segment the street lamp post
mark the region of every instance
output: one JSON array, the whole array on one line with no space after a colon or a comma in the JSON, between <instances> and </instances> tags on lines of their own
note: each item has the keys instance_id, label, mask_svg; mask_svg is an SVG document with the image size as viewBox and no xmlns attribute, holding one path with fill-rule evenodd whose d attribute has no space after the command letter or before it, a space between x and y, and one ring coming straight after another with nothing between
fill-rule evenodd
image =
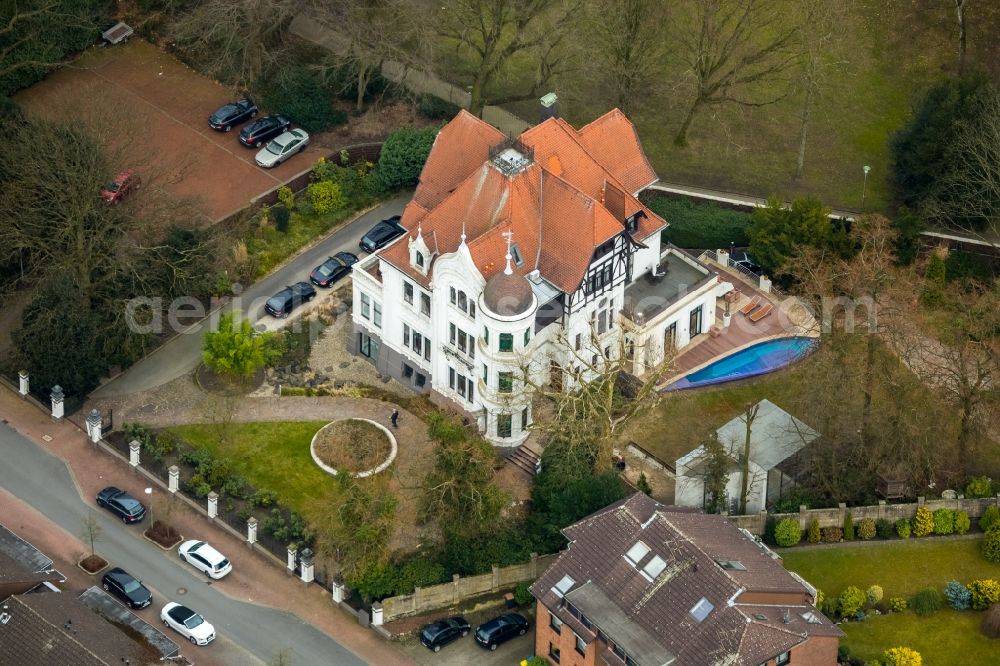
<instances>
[{"instance_id":1,"label":"street lamp post","mask_svg":"<svg viewBox=\"0 0 1000 666\"><path fill-rule=\"evenodd\" d=\"M863 210L864 207L866 194L867 178L871 168L868 164L863 166L864 178L863 189L861 205Z\"/></svg>"},{"instance_id":2,"label":"street lamp post","mask_svg":"<svg viewBox=\"0 0 1000 666\"><path fill-rule=\"evenodd\" d=\"M151 534L152 532L154 523L153 512L153 487L146 487L144 490L145 494L149 497L149 528Z\"/></svg>"}]
</instances>

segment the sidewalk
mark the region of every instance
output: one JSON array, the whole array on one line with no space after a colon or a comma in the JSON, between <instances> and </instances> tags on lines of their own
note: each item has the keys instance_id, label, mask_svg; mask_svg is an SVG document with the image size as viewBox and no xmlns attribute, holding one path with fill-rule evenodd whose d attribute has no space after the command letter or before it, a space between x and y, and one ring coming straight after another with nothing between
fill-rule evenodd
<instances>
[{"instance_id":1,"label":"sidewalk","mask_svg":"<svg viewBox=\"0 0 1000 666\"><path fill-rule=\"evenodd\" d=\"M232 574L213 585L231 598L289 612L325 633L369 663L378 664L409 664L414 663L369 630L359 626L355 618L335 608L327 592L317 585L306 586L277 568L258 553L250 553L244 542L219 529L215 529L201 517L181 502L174 502L170 521L185 537L209 539L226 553L244 553ZM87 440L84 432L66 420L56 423L46 414L5 387L0 389L0 415L13 428L67 463L82 502L92 506L92 499L102 487L113 484L140 498L149 482L112 456L98 451ZM22 522L14 522L10 528L19 529ZM37 539L37 546L43 547L42 539Z\"/></svg>"}]
</instances>

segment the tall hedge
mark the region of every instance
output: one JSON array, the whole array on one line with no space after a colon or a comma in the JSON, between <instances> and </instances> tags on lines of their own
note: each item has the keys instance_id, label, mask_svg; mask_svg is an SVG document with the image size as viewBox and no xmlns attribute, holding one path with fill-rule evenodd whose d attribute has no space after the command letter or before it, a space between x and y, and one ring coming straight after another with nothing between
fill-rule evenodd
<instances>
[{"instance_id":1,"label":"tall hedge","mask_svg":"<svg viewBox=\"0 0 1000 666\"><path fill-rule=\"evenodd\" d=\"M418 128L404 127L392 133L386 140L382 148L377 168L380 181L384 189L388 191L416 185L439 129L435 127Z\"/></svg>"},{"instance_id":2,"label":"tall hedge","mask_svg":"<svg viewBox=\"0 0 1000 666\"><path fill-rule=\"evenodd\" d=\"M670 225L663 233L664 240L685 249L712 249L729 248L731 244L746 246L748 242L746 231L751 219L750 214L722 207L711 203L699 204L683 199L676 199L664 197L653 197L648 200L648 207L666 220Z\"/></svg>"}]
</instances>

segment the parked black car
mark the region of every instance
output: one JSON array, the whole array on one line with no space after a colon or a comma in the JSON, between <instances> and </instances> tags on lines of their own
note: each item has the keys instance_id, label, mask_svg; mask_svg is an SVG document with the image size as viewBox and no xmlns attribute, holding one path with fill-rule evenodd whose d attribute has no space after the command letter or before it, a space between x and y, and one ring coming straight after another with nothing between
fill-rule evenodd
<instances>
[{"instance_id":1,"label":"parked black car","mask_svg":"<svg viewBox=\"0 0 1000 666\"><path fill-rule=\"evenodd\" d=\"M141 521L146 516L146 509L139 501L124 491L112 486L104 488L96 497L97 505L106 508L123 520L127 524Z\"/></svg>"},{"instance_id":2,"label":"parked black car","mask_svg":"<svg viewBox=\"0 0 1000 666\"><path fill-rule=\"evenodd\" d=\"M400 224L401 216L395 215L378 223L373 227L364 235L359 244L362 250L369 252L373 252L384 247L400 236L406 233L405 228Z\"/></svg>"},{"instance_id":3,"label":"parked black car","mask_svg":"<svg viewBox=\"0 0 1000 666\"><path fill-rule=\"evenodd\" d=\"M103 589L119 599L130 608L144 608L152 603L152 596L149 590L139 581L122 569L117 567L105 573L102 579L102 585Z\"/></svg>"},{"instance_id":4,"label":"parked black car","mask_svg":"<svg viewBox=\"0 0 1000 666\"><path fill-rule=\"evenodd\" d=\"M739 267L759 277L764 272L753 256L744 251L736 250L730 256L731 265Z\"/></svg>"},{"instance_id":5,"label":"parked black car","mask_svg":"<svg viewBox=\"0 0 1000 666\"><path fill-rule=\"evenodd\" d=\"M480 646L492 650L496 650L497 646L516 636L525 635L530 624L527 619L518 613L509 613L497 617L478 626L475 635L475 640Z\"/></svg>"},{"instance_id":6,"label":"parked black car","mask_svg":"<svg viewBox=\"0 0 1000 666\"><path fill-rule=\"evenodd\" d=\"M225 105L218 109L209 117L208 122L209 126L219 131L229 132L233 126L255 117L258 111L257 107L253 101L247 98L245 98Z\"/></svg>"},{"instance_id":7,"label":"parked black car","mask_svg":"<svg viewBox=\"0 0 1000 666\"><path fill-rule=\"evenodd\" d=\"M256 147L281 134L287 130L291 125L291 121L285 117L280 115L271 115L256 120L242 129L240 133L239 140L244 146L251 147Z\"/></svg>"},{"instance_id":8,"label":"parked black car","mask_svg":"<svg viewBox=\"0 0 1000 666\"><path fill-rule=\"evenodd\" d=\"M310 274L310 281L317 286L326 288L331 286L337 281L351 272L351 266L358 262L358 257L352 253L344 252L340 252L329 258L324 263L316 267Z\"/></svg>"},{"instance_id":9,"label":"parked black car","mask_svg":"<svg viewBox=\"0 0 1000 666\"><path fill-rule=\"evenodd\" d=\"M436 652L440 651L441 647L461 637L468 635L471 626L464 617L456 616L437 621L423 627L420 632L420 641L426 647Z\"/></svg>"},{"instance_id":10,"label":"parked black car","mask_svg":"<svg viewBox=\"0 0 1000 666\"><path fill-rule=\"evenodd\" d=\"M289 286L278 292L265 303L265 310L274 317L283 318L289 315L293 309L303 303L311 301L316 295L316 290L312 285L306 282L298 282L293 285Z\"/></svg>"}]
</instances>

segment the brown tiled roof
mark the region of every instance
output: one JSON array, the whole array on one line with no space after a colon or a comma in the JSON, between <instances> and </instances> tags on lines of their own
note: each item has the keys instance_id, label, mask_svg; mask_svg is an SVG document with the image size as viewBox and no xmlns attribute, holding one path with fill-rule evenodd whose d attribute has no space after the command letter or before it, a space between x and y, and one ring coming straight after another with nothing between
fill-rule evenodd
<instances>
[{"instance_id":1,"label":"brown tiled roof","mask_svg":"<svg viewBox=\"0 0 1000 666\"><path fill-rule=\"evenodd\" d=\"M573 619L553 587L567 575L575 582L564 598L573 599L575 591L595 587L597 591L584 593L583 599L600 599L603 594L636 626L628 628L631 635L616 639L639 664L653 663L665 653L676 657L676 666L709 664L728 657L737 657L734 663L755 666L815 635L839 635L839 630L809 604L808 590L763 549L740 532L723 517L673 510L640 493L590 516L562 531L571 543L554 564L530 587L534 596L564 619ZM770 606L768 621L755 620L752 607L738 603L742 593L777 593L800 600L781 606ZM666 563L663 572L649 580L623 556L640 540L651 550L639 560L639 570L657 555ZM714 606L711 612L699 623L689 614L703 597ZM746 568L746 572L724 570L716 560L737 560ZM802 613L812 611L820 624L810 624L801 618ZM789 623L784 622L779 609L789 609ZM614 633L594 622L615 642ZM615 613L603 612L613 622Z\"/></svg>"},{"instance_id":2,"label":"brown tiled roof","mask_svg":"<svg viewBox=\"0 0 1000 666\"><path fill-rule=\"evenodd\" d=\"M136 665L158 663L159 655L146 646L138 644L71 596L64 593L39 593L11 597L5 603L11 617L5 625L0 626L0 661L21 666L98 666L122 663L122 657Z\"/></svg>"},{"instance_id":3,"label":"brown tiled roof","mask_svg":"<svg viewBox=\"0 0 1000 666\"><path fill-rule=\"evenodd\" d=\"M646 157L633 124L617 107L578 130L580 139L584 146L593 154L601 156L603 166L625 185L628 192L636 192L649 186L658 179Z\"/></svg>"},{"instance_id":4,"label":"brown tiled roof","mask_svg":"<svg viewBox=\"0 0 1000 666\"><path fill-rule=\"evenodd\" d=\"M40 583L44 581L56 581L60 580L60 576L55 573L33 572L16 560L12 558L0 550L0 584L9 584L20 583L29 584Z\"/></svg>"},{"instance_id":5,"label":"brown tiled roof","mask_svg":"<svg viewBox=\"0 0 1000 666\"><path fill-rule=\"evenodd\" d=\"M507 244L501 233L511 230L525 263L515 269L522 275L537 268L545 278L567 293L578 289L592 257L594 248L624 231L623 219L640 211L644 213L633 236L640 241L660 231L667 224L630 194L635 190L602 165L606 154L596 158L583 144L578 133L567 122L554 117L524 132L518 140L533 151L533 164L509 175L489 163L489 149L505 140L501 133L468 113L461 113L439 133L413 199L404 211L401 222L409 233L382 251L382 258L427 288L431 279L410 266L407 238L415 238L418 228L430 248L442 254L457 250L463 230L474 262L486 280L503 268ZM606 152L621 149L633 155L643 152L633 132L634 146L595 146ZM603 204L607 190L615 200L616 215ZM628 163L629 157L618 157L613 163ZM649 166L642 157L644 166L635 167L641 172Z\"/></svg>"}]
</instances>

